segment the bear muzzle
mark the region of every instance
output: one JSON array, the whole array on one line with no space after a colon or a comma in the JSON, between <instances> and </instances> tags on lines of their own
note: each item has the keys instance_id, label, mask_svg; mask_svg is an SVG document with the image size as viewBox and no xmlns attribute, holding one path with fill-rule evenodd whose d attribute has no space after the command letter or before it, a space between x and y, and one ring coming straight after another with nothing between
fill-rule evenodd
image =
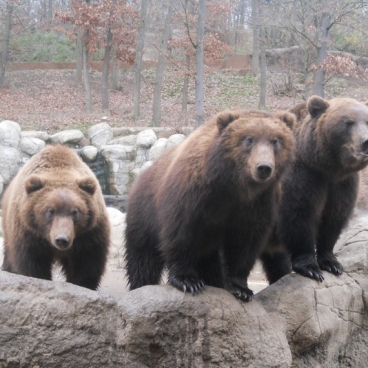
<instances>
[{"instance_id":1,"label":"bear muzzle","mask_svg":"<svg viewBox=\"0 0 368 368\"><path fill-rule=\"evenodd\" d=\"M51 243L54 247L60 250L66 250L72 246L74 238L74 224L72 219L68 217L58 217L54 219L51 229L50 236Z\"/></svg>"},{"instance_id":2,"label":"bear muzzle","mask_svg":"<svg viewBox=\"0 0 368 368\"><path fill-rule=\"evenodd\" d=\"M267 162L260 162L256 167L256 174L257 178L261 181L265 181L271 177L272 175L273 170L273 166L271 163Z\"/></svg>"}]
</instances>

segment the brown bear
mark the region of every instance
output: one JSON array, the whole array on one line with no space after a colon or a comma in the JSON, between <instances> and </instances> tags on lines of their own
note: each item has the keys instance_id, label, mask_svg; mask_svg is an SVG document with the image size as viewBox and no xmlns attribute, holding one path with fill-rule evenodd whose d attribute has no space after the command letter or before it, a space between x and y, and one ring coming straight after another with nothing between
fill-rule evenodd
<instances>
[{"instance_id":1,"label":"brown bear","mask_svg":"<svg viewBox=\"0 0 368 368\"><path fill-rule=\"evenodd\" d=\"M296 158L284 180L282 202L280 208L280 220L278 226L278 234L279 238L291 255L292 267L295 272L322 282L324 278L321 270L325 270L339 276L344 269L333 253L334 246L344 226L347 222L354 208L357 196L359 177L358 172L368 165L368 107L364 104L350 98L335 98L328 101L317 96L312 96L307 103L295 106L291 111L302 120L297 123L295 128L296 142ZM280 272L278 277L284 276Z\"/></svg>"},{"instance_id":2,"label":"brown bear","mask_svg":"<svg viewBox=\"0 0 368 368\"><path fill-rule=\"evenodd\" d=\"M68 282L94 290L97 289L105 268L110 240L110 227L102 193L98 182L93 173L74 151L62 145L53 146L49 145L36 154L25 164L12 181L4 194L2 206L4 241L4 255L3 270L27 276L50 280L52 276L52 266L55 261L59 262Z\"/></svg>"},{"instance_id":3,"label":"brown bear","mask_svg":"<svg viewBox=\"0 0 368 368\"><path fill-rule=\"evenodd\" d=\"M294 138L291 129L295 120L294 115L287 112L279 112L274 115L255 111L233 111L221 113L192 133L184 142L168 150L137 178L129 196L126 220L126 251L125 256L128 280L131 290L147 285L159 284L164 266L168 267L168 282L180 290L195 293L201 291L205 285L225 288L241 300L250 301L254 293L247 287L247 278L261 252L276 218L280 195L280 181L291 162L294 150Z\"/></svg>"}]
</instances>

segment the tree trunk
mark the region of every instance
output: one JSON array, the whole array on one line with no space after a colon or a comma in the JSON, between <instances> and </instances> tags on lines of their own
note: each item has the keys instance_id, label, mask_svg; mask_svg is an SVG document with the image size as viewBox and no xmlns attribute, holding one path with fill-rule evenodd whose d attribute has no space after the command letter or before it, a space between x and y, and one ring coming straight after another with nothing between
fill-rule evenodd
<instances>
[{"instance_id":1,"label":"tree trunk","mask_svg":"<svg viewBox=\"0 0 368 368\"><path fill-rule=\"evenodd\" d=\"M204 91L203 87L204 77L204 39L205 17L205 0L199 0L198 13L197 39L196 46L196 69L195 92L196 114L196 125L197 127L203 124L204 120Z\"/></svg>"},{"instance_id":2,"label":"tree trunk","mask_svg":"<svg viewBox=\"0 0 368 368\"><path fill-rule=\"evenodd\" d=\"M259 103L258 108L261 109L265 109L266 107L266 75L267 71L266 58L265 46L262 42L261 44L260 63L261 70L260 68L261 75L260 73L260 90ZM263 35L263 31L261 27L260 32L260 34Z\"/></svg>"},{"instance_id":3,"label":"tree trunk","mask_svg":"<svg viewBox=\"0 0 368 368\"><path fill-rule=\"evenodd\" d=\"M90 85L89 72L89 54L87 48L87 44L83 42L83 53L82 51L83 57L83 78L86 96L86 109L89 114L92 110L92 97Z\"/></svg>"},{"instance_id":4,"label":"tree trunk","mask_svg":"<svg viewBox=\"0 0 368 368\"><path fill-rule=\"evenodd\" d=\"M48 24L50 27L52 23L53 13L53 0L48 0L48 8L47 17Z\"/></svg>"},{"instance_id":5,"label":"tree trunk","mask_svg":"<svg viewBox=\"0 0 368 368\"><path fill-rule=\"evenodd\" d=\"M156 82L154 90L153 101L153 115L152 126L161 126L161 95L163 79L163 74L168 42L169 37L171 32L171 25L173 10L172 2L169 0L169 6L165 21L164 29L163 31L160 50L157 64L156 75Z\"/></svg>"},{"instance_id":6,"label":"tree trunk","mask_svg":"<svg viewBox=\"0 0 368 368\"><path fill-rule=\"evenodd\" d=\"M140 23L138 35L137 52L136 50L135 68L134 66L135 72L134 95L133 110L133 115L134 119L140 119L140 98L141 76L141 66L143 54L144 43L146 26L147 16L148 0L142 0L141 2Z\"/></svg>"},{"instance_id":7,"label":"tree trunk","mask_svg":"<svg viewBox=\"0 0 368 368\"><path fill-rule=\"evenodd\" d=\"M120 77L120 65L119 60L116 55L116 50L113 51L112 60L112 65L111 80L113 89L118 90L122 89L121 88Z\"/></svg>"},{"instance_id":8,"label":"tree trunk","mask_svg":"<svg viewBox=\"0 0 368 368\"><path fill-rule=\"evenodd\" d=\"M259 70L260 47L260 5L258 0L252 0L252 22L253 40L252 63L252 72L254 76L258 74Z\"/></svg>"},{"instance_id":9,"label":"tree trunk","mask_svg":"<svg viewBox=\"0 0 368 368\"><path fill-rule=\"evenodd\" d=\"M104 113L108 112L109 104L109 96L108 79L110 62L111 48L111 47L113 36L112 32L110 27L109 27L107 32L105 49L103 66L102 73L102 84L101 88L102 94L102 109Z\"/></svg>"},{"instance_id":10,"label":"tree trunk","mask_svg":"<svg viewBox=\"0 0 368 368\"><path fill-rule=\"evenodd\" d=\"M330 15L326 13L323 13L321 23L321 30L320 28L321 35L320 46L317 50L317 66L321 65L325 59L327 55L328 37L329 29L331 24ZM324 84L325 72L323 68L318 68L314 74L314 84L313 93L321 97L324 97Z\"/></svg>"},{"instance_id":11,"label":"tree trunk","mask_svg":"<svg viewBox=\"0 0 368 368\"><path fill-rule=\"evenodd\" d=\"M82 84L82 80L83 62L83 56L82 37L82 32L79 26L77 30L76 50L76 83L78 84Z\"/></svg>"},{"instance_id":12,"label":"tree trunk","mask_svg":"<svg viewBox=\"0 0 368 368\"><path fill-rule=\"evenodd\" d=\"M8 0L6 4L6 16L4 29L2 50L0 70L0 88L4 86L5 82L7 68L8 60L8 50L10 38L11 28L11 20L12 14L14 7L12 0Z\"/></svg>"},{"instance_id":13,"label":"tree trunk","mask_svg":"<svg viewBox=\"0 0 368 368\"><path fill-rule=\"evenodd\" d=\"M186 118L187 117L188 95L189 80L190 74L190 56L188 55L186 55L186 71L184 77L183 83L182 100L182 104L181 115Z\"/></svg>"}]
</instances>

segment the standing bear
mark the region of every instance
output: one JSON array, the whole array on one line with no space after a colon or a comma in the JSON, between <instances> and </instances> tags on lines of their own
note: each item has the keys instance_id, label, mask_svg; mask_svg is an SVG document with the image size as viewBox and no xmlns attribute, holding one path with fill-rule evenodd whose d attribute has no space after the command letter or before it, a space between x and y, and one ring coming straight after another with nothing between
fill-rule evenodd
<instances>
[{"instance_id":1,"label":"standing bear","mask_svg":"<svg viewBox=\"0 0 368 368\"><path fill-rule=\"evenodd\" d=\"M147 285L159 284L164 266L168 267L168 282L180 290L195 293L201 291L205 285L225 288L242 301L252 300L253 292L247 287L247 278L261 252L276 219L280 200L281 180L293 157L294 147L294 137L291 129L295 121L295 116L287 112L279 112L274 115L256 111L234 111L221 113L195 131L182 143L166 152L138 177L130 193L126 219L126 262L128 281L131 290Z\"/></svg>"},{"instance_id":2,"label":"standing bear","mask_svg":"<svg viewBox=\"0 0 368 368\"><path fill-rule=\"evenodd\" d=\"M60 145L56 146L48 146L32 157L23 167L12 181L4 194L2 206L4 241L4 255L3 270L27 276L50 280L52 276L52 266L55 261L59 262L68 282L94 290L97 289L105 268L110 240L110 226L100 186L93 173L75 152L66 147Z\"/></svg>"},{"instance_id":3,"label":"standing bear","mask_svg":"<svg viewBox=\"0 0 368 368\"><path fill-rule=\"evenodd\" d=\"M291 255L292 267L295 272L322 282L324 278L321 270L325 270L336 275L342 275L343 268L333 253L334 246L344 226L347 222L354 208L357 196L359 177L358 172L368 165L368 106L350 98L335 98L328 101L316 96L312 96L307 103L296 105L291 111L302 118L295 130L296 138L296 158L284 180L282 201L280 211L279 238ZM277 277L284 276L281 271Z\"/></svg>"}]
</instances>

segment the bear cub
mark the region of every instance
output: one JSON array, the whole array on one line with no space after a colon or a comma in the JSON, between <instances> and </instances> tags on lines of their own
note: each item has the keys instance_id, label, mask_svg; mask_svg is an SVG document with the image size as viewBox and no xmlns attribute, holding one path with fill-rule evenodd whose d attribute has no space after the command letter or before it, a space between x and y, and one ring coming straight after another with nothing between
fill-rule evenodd
<instances>
[{"instance_id":1,"label":"bear cub","mask_svg":"<svg viewBox=\"0 0 368 368\"><path fill-rule=\"evenodd\" d=\"M126 251L125 256L128 281L131 290L147 285L159 284L164 266L168 267L168 282L179 290L197 293L206 285L224 288L243 301L250 301L254 294L247 286L247 278L261 252L276 219L281 193L281 179L293 160L294 140L292 129L296 116L287 112L278 112L274 115L258 111L231 111L221 113L192 133L184 142L168 150L137 178L129 196L126 220ZM290 272L290 264L285 262L286 268Z\"/></svg>"},{"instance_id":2,"label":"bear cub","mask_svg":"<svg viewBox=\"0 0 368 368\"><path fill-rule=\"evenodd\" d=\"M23 275L51 281L53 263L59 262L68 282L94 290L98 287L105 268L110 240L110 226L100 186L94 174L75 152L61 145L55 146L49 145L33 156L22 168L11 182L4 195L2 205L4 240L4 255L3 270Z\"/></svg>"}]
</instances>

